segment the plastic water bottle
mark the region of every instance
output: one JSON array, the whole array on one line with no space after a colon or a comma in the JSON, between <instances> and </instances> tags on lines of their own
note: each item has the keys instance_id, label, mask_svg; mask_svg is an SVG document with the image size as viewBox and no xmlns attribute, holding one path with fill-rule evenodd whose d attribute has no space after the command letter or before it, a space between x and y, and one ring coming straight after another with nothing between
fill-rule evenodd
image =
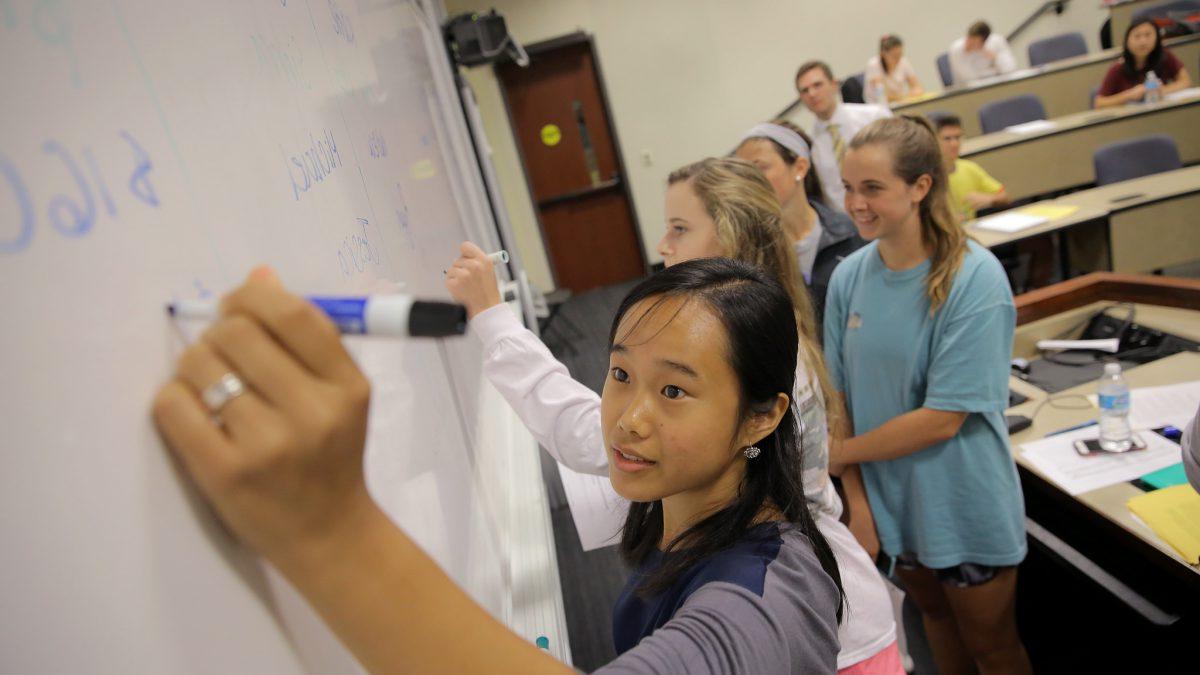
<instances>
[{"instance_id":1,"label":"plastic water bottle","mask_svg":"<svg viewBox=\"0 0 1200 675\"><path fill-rule=\"evenodd\" d=\"M1145 92L1143 101L1147 103L1156 103L1162 101L1162 83L1155 72L1152 69L1147 75L1144 82Z\"/></svg>"},{"instance_id":2,"label":"plastic water bottle","mask_svg":"<svg viewBox=\"0 0 1200 675\"><path fill-rule=\"evenodd\" d=\"M885 109L890 109L886 86L881 79L874 87L873 97L876 99L875 104Z\"/></svg>"},{"instance_id":3,"label":"plastic water bottle","mask_svg":"<svg viewBox=\"0 0 1200 675\"><path fill-rule=\"evenodd\" d=\"M1104 373L1099 383L1098 400L1100 410L1099 427L1099 443L1101 448L1110 452L1124 452L1132 446L1131 429L1129 421L1130 401L1129 389L1122 375L1121 364L1113 362L1105 364Z\"/></svg>"}]
</instances>

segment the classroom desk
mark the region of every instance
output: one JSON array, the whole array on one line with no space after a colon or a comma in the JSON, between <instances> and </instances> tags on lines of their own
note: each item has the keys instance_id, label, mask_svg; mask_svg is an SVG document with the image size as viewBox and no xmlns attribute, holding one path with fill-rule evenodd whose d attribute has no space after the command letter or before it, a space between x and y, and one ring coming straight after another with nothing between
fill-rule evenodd
<instances>
[{"instance_id":1,"label":"classroom desk","mask_svg":"<svg viewBox=\"0 0 1200 675\"><path fill-rule=\"evenodd\" d=\"M1094 561L1149 604L1142 616L1160 623L1169 615L1195 610L1200 596L1200 568L1186 563L1176 551L1130 514L1125 502L1143 492L1128 481L1070 497L1022 458L1020 444L1096 418L1099 410L1077 398L1070 401L1072 408L1039 405L1049 396L1045 392L1015 377L1009 381L1012 389L1030 398L1005 412L1033 417L1033 425L1009 438L1026 493L1028 518L1057 532L1057 538L1083 551L1089 562L1080 566L1085 575ZM1136 322L1200 341L1200 281L1097 273L1018 296L1018 325L1014 339L1014 356L1030 358L1036 355L1035 341L1078 327L1075 334L1092 314L1115 302L1134 302ZM1200 354L1181 353L1127 370L1124 374L1131 387L1162 385L1200 379ZM1094 394L1095 383L1087 383L1055 395Z\"/></svg>"},{"instance_id":2,"label":"classroom desk","mask_svg":"<svg viewBox=\"0 0 1200 675\"><path fill-rule=\"evenodd\" d=\"M992 248L1039 236L1057 236L1079 225L1108 221L1107 245L1100 248L1088 247L1086 241L1069 252L1060 235L1059 250L1065 255L1070 252L1071 258L1062 260L1064 276L1070 267L1092 271L1108 270L1125 273L1143 273L1200 259L1200 222L1196 216L1200 211L1200 165L1197 165L1069 194L1054 200L1044 200L1045 204L1078 207L1075 212L1032 228L1012 233L1004 233L980 228L972 222L966 225L967 232L983 245Z\"/></svg>"},{"instance_id":3,"label":"classroom desk","mask_svg":"<svg viewBox=\"0 0 1200 675\"><path fill-rule=\"evenodd\" d=\"M952 87L937 95L904 103L892 104L894 114L926 114L936 111L953 113L962 119L965 136L969 138L982 134L978 116L978 109L986 103L1028 93L1038 95L1051 119L1090 109L1091 103L1089 96L1092 88L1099 87L1109 67L1121 54L1121 49L1111 49L1049 63L1037 68L1020 70L1005 76L963 87ZM1200 55L1200 35L1189 35L1165 41L1165 45L1185 64L1195 80L1195 72Z\"/></svg>"},{"instance_id":4,"label":"classroom desk","mask_svg":"<svg viewBox=\"0 0 1200 675\"><path fill-rule=\"evenodd\" d=\"M1010 199L1017 200L1087 185L1095 181L1093 159L1094 151L1108 143L1153 134L1166 134L1176 141L1184 165L1200 162L1200 96L1193 95L1185 99L1078 113L1054 119L1054 128L1032 133L1002 131L968 139L963 142L960 156L976 162L1005 185Z\"/></svg>"}]
</instances>

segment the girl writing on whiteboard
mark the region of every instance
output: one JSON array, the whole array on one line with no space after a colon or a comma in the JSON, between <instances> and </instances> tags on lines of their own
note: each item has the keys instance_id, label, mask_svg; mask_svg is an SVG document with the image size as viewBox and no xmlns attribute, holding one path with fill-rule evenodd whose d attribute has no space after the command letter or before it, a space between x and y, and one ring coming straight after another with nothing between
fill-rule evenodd
<instances>
[{"instance_id":1,"label":"girl writing on whiteboard","mask_svg":"<svg viewBox=\"0 0 1200 675\"><path fill-rule=\"evenodd\" d=\"M902 673L891 606L886 587L871 559L840 520L842 504L828 477L828 432L826 411L831 391L817 343L817 331L794 254L781 227L780 205L766 179L754 165L735 159L708 159L679 169L669 176L665 202L667 230L657 248L668 268L692 259L724 255L759 267L787 288L801 333L793 399L804 451L803 481L806 495L813 504L816 523L837 556L849 610L839 632L838 668L861 672ZM472 331L484 342L484 374L503 395L544 448L568 468L584 473L607 475L611 467L602 432L600 396L571 378L565 366L501 304L491 263L482 250L469 243L447 274L447 286L454 298L467 307ZM620 627L614 624L618 653L632 645L620 639Z\"/></svg>"},{"instance_id":2,"label":"girl writing on whiteboard","mask_svg":"<svg viewBox=\"0 0 1200 675\"><path fill-rule=\"evenodd\" d=\"M842 596L835 557L811 519L802 485L803 459L791 406L798 338L792 296L777 282L753 267L723 258L679 264L641 283L623 300L610 331L610 370L601 402L601 421L613 488L633 502L620 546L636 567L614 613L630 645L603 673L833 673ZM368 670L375 672L568 673L570 669L504 627L469 598L372 502L364 482L362 457L371 390L329 320L303 299L286 292L268 271L261 271L222 301L222 316L180 357L176 376L158 392L153 415L165 439L231 532L270 560L310 602ZM213 415L199 395L232 373L246 386Z\"/></svg>"},{"instance_id":3,"label":"girl writing on whiteboard","mask_svg":"<svg viewBox=\"0 0 1200 675\"><path fill-rule=\"evenodd\" d=\"M1017 633L1014 608L1017 565L1026 554L1022 496L1003 419L1016 311L1003 268L989 250L967 239L949 207L945 166L934 131L924 119L896 118L875 121L853 137L842 166L846 209L869 244L842 262L832 277L825 320L826 357L835 385L844 394L854 436L833 444L832 467L860 464L870 508L851 509L851 519L872 517L882 546L920 611L939 672L946 674L973 672L1030 672L1030 663Z\"/></svg>"}]
</instances>

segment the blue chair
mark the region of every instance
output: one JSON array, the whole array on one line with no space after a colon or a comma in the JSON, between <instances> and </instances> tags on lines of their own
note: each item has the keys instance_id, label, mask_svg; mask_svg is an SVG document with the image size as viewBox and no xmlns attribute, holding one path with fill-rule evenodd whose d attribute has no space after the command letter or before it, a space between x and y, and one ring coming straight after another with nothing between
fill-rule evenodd
<instances>
[{"instance_id":1,"label":"blue chair","mask_svg":"<svg viewBox=\"0 0 1200 675\"><path fill-rule=\"evenodd\" d=\"M864 90L865 73L861 72L849 76L844 79L841 86L842 101L848 103L865 103Z\"/></svg>"},{"instance_id":2,"label":"blue chair","mask_svg":"<svg viewBox=\"0 0 1200 675\"><path fill-rule=\"evenodd\" d=\"M1028 47L1028 55L1031 68L1056 61L1087 53L1087 46L1083 35L1077 31L1054 36L1033 42Z\"/></svg>"},{"instance_id":3,"label":"blue chair","mask_svg":"<svg viewBox=\"0 0 1200 675\"><path fill-rule=\"evenodd\" d=\"M1173 139L1165 135L1150 135L1148 136L1108 144L1095 151L1093 158L1097 186L1101 186L1181 168L1182 164L1177 146Z\"/></svg>"},{"instance_id":4,"label":"blue chair","mask_svg":"<svg viewBox=\"0 0 1200 675\"><path fill-rule=\"evenodd\" d=\"M950 65L948 53L942 53L936 57L936 64L943 86L950 87L953 83L952 71Z\"/></svg>"},{"instance_id":5,"label":"blue chair","mask_svg":"<svg viewBox=\"0 0 1200 675\"><path fill-rule=\"evenodd\" d=\"M1131 16L1131 23L1146 17L1166 17L1172 13L1182 13L1200 10L1200 2L1193 0L1178 0L1173 2L1169 2L1135 11ZM1121 40L1124 36L1113 36L1114 44Z\"/></svg>"},{"instance_id":6,"label":"blue chair","mask_svg":"<svg viewBox=\"0 0 1200 675\"><path fill-rule=\"evenodd\" d=\"M933 125L936 127L938 121L943 118L954 116L954 113L944 110L933 110L924 113L924 117Z\"/></svg>"},{"instance_id":7,"label":"blue chair","mask_svg":"<svg viewBox=\"0 0 1200 675\"><path fill-rule=\"evenodd\" d=\"M1013 125L1046 118L1046 112L1040 98L1031 94L1026 94L987 103L979 109L979 119L983 133L993 133Z\"/></svg>"}]
</instances>

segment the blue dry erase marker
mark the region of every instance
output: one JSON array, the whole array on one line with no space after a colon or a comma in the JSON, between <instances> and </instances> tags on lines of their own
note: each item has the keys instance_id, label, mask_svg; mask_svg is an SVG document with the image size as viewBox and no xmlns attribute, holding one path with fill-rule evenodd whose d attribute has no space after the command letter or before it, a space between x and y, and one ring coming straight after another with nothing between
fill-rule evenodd
<instances>
[{"instance_id":1,"label":"blue dry erase marker","mask_svg":"<svg viewBox=\"0 0 1200 675\"><path fill-rule=\"evenodd\" d=\"M361 297L343 297L313 296L306 298L325 313L337 326L341 333L403 337L440 337L460 335L466 332L467 321L466 308L455 303L422 301L405 294L391 294ZM167 312L173 318L214 320L219 314L217 302L208 300L189 300L167 305Z\"/></svg>"}]
</instances>

